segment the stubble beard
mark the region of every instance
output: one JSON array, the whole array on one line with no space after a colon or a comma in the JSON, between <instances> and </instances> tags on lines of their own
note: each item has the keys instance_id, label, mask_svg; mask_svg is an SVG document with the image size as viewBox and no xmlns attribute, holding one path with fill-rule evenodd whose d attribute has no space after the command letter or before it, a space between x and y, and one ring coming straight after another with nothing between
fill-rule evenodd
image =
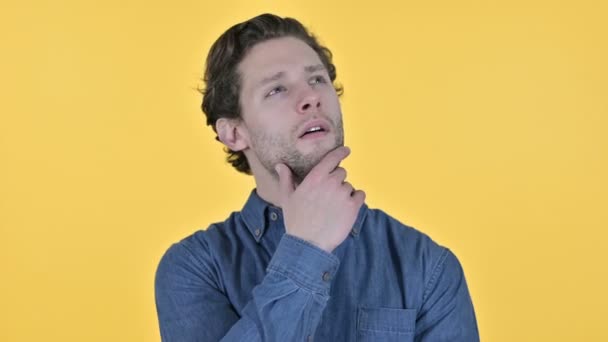
<instances>
[{"instance_id":1,"label":"stubble beard","mask_svg":"<svg viewBox=\"0 0 608 342\"><path fill-rule=\"evenodd\" d=\"M344 145L344 135L342 118L341 117L335 126L333 132L335 137L334 142L328 149L318 146L311 152L307 154L301 153L296 147L296 142L288 138L296 135L295 130L289 135L278 136L269 134L265 132L255 132L252 136L252 148L263 167L278 181L278 175L275 170L275 166L280 162L286 165L291 169L294 183L299 184L303 181L308 174L325 156L328 153L336 148Z\"/></svg>"}]
</instances>

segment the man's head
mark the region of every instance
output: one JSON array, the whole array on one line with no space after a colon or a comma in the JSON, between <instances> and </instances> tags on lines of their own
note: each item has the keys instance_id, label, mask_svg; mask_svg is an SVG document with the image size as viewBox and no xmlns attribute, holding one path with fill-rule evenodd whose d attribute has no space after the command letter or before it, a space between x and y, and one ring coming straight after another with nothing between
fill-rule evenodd
<instances>
[{"instance_id":1,"label":"man's head","mask_svg":"<svg viewBox=\"0 0 608 342\"><path fill-rule=\"evenodd\" d=\"M294 19L265 14L234 26L224 33L213 45L209 53L204 79L205 85L202 108L207 117L207 124L212 125L220 140L225 144L229 162L239 171L250 174L257 169L264 169L272 175L276 163L285 163L291 168L297 180L301 180L328 151L343 144L342 118L338 98L343 89L334 85L336 71L330 51L319 44L314 36L300 23ZM303 134L306 129L320 127L323 132Z\"/></svg>"}]
</instances>

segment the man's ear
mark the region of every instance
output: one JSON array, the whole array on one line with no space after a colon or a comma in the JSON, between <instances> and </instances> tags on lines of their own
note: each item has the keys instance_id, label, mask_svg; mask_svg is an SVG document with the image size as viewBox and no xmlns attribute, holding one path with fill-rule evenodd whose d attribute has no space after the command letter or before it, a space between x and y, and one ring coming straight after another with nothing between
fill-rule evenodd
<instances>
[{"instance_id":1,"label":"man's ear","mask_svg":"<svg viewBox=\"0 0 608 342\"><path fill-rule=\"evenodd\" d=\"M220 118L216 122L216 129L218 136L219 140L227 146L230 150L235 151L239 151L243 150L249 146L248 141L242 129L243 129L241 120L237 119Z\"/></svg>"}]
</instances>

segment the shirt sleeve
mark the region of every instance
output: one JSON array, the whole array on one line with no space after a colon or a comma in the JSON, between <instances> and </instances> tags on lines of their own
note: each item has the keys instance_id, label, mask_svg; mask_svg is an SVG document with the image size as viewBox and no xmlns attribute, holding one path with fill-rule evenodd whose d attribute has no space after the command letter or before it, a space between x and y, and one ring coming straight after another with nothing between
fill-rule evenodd
<instances>
[{"instance_id":1,"label":"shirt sleeve","mask_svg":"<svg viewBox=\"0 0 608 342\"><path fill-rule=\"evenodd\" d=\"M220 286L220 278L210 255L206 254L201 262L200 256L194 257L188 249L179 244L173 245L162 258L157 269L155 283L156 303L162 342L211 341L305 341L307 337L313 335L328 300L331 282L339 266L339 260L336 256L294 236L284 234L266 270L266 274L261 283L254 287L249 301L240 313L236 312L229 299Z\"/></svg>"},{"instance_id":2,"label":"shirt sleeve","mask_svg":"<svg viewBox=\"0 0 608 342\"><path fill-rule=\"evenodd\" d=\"M479 334L474 309L467 285L462 267L456 256L448 249L443 249L430 278L427 282L423 296L423 303L417 319L415 341L420 342L434 341L469 342L479 341Z\"/></svg>"}]
</instances>

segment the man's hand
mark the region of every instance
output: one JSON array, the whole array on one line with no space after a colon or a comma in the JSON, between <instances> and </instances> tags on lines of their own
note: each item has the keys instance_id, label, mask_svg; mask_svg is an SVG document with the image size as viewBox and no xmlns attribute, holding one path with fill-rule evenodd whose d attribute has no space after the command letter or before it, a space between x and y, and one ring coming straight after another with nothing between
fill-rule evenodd
<instances>
[{"instance_id":1,"label":"man's hand","mask_svg":"<svg viewBox=\"0 0 608 342\"><path fill-rule=\"evenodd\" d=\"M285 164L277 164L276 169L279 176L280 190L280 204L283 210L286 232L290 234L310 242L328 252L332 251L346 239L357 217L358 212L365 199L365 193L359 189L355 191L350 183L344 181L346 177L346 170L337 165L351 153L347 147L338 147L327 154L310 172L296 189L291 171Z\"/></svg>"}]
</instances>

